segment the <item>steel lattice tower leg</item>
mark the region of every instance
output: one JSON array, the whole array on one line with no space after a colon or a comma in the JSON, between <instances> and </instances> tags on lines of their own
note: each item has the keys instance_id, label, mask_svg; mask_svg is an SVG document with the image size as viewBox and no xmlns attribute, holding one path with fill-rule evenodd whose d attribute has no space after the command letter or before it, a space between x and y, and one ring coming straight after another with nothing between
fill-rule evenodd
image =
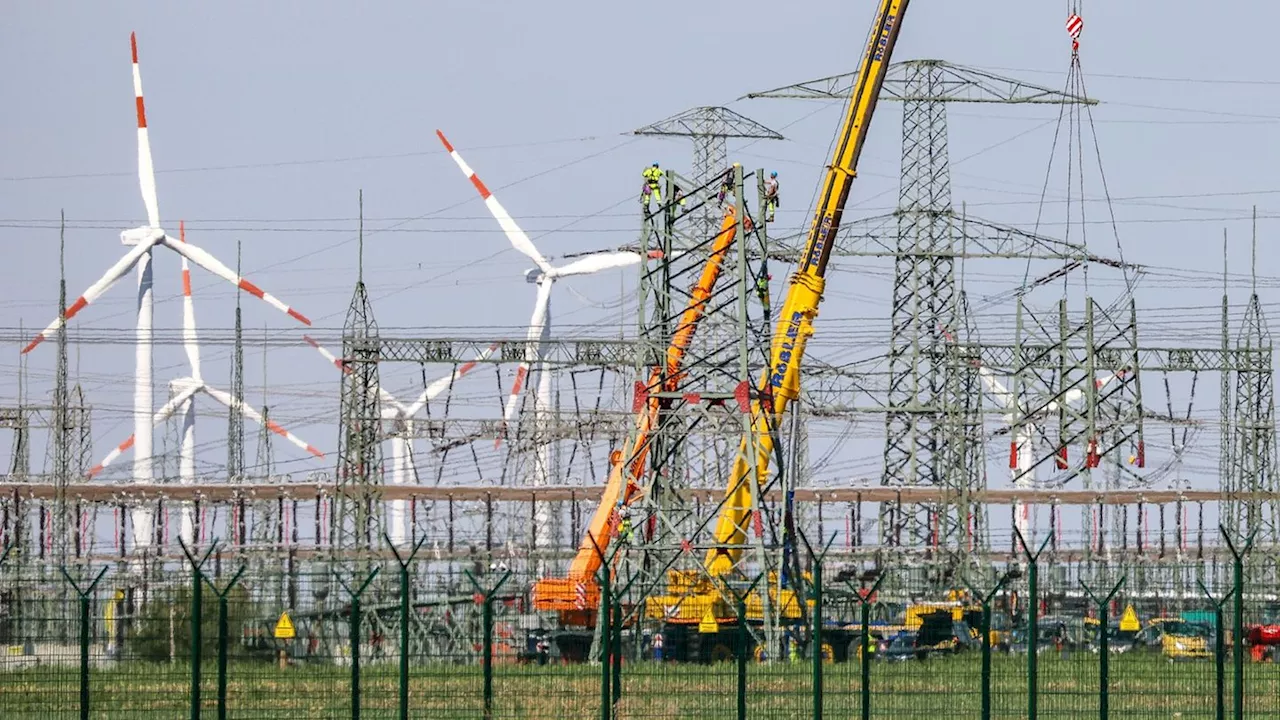
<instances>
[{"instance_id":1,"label":"steel lattice tower leg","mask_svg":"<svg viewBox=\"0 0 1280 720\"><path fill-rule=\"evenodd\" d=\"M941 332L950 319L955 292L954 263L955 244L952 223L947 140L946 105L941 99L945 90L940 66L923 62L907 67L907 97L915 98L904 103L901 175L896 263L891 314L892 330L889 364L889 412L886 416L884 485L935 486L945 483L943 467L947 440L943 418L949 411L945 390L949 382L947 364L935 361L944 345ZM888 532L887 543L897 543L905 529L918 542L930 540L931 511L912 512L896 507L891 523L882 525Z\"/></svg>"},{"instance_id":2,"label":"steel lattice tower leg","mask_svg":"<svg viewBox=\"0 0 1280 720\"><path fill-rule=\"evenodd\" d=\"M376 322L363 279L362 198L361 194L360 258L357 284L345 320L343 338L343 361L349 371L343 374L342 379L337 481L343 493L336 499L337 511L333 514L332 541L338 549L370 548L380 542L382 509L379 501L382 465L380 441L381 415L378 393L379 382L378 367L381 345Z\"/></svg>"}]
</instances>

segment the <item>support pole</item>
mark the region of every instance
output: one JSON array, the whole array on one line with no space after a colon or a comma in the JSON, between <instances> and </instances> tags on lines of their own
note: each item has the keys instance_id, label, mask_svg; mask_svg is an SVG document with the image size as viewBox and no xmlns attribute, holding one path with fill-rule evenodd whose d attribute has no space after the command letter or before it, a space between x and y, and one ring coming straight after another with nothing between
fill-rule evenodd
<instances>
[{"instance_id":1,"label":"support pole","mask_svg":"<svg viewBox=\"0 0 1280 720\"><path fill-rule=\"evenodd\" d=\"M335 573L336 578L351 598L349 626L349 637L351 644L351 720L359 720L361 712L360 655L361 596L378 574L379 568L375 567L369 574L357 590L352 590L340 576Z\"/></svg>"},{"instance_id":2,"label":"support pole","mask_svg":"<svg viewBox=\"0 0 1280 720\"><path fill-rule=\"evenodd\" d=\"M1107 630L1109 625L1109 604L1125 583L1126 578L1122 577L1120 581L1114 586L1105 598L1099 599L1087 585L1081 579L1081 586L1098 608L1099 632L1099 720L1108 720L1109 716L1109 638Z\"/></svg>"},{"instance_id":3,"label":"support pole","mask_svg":"<svg viewBox=\"0 0 1280 720\"><path fill-rule=\"evenodd\" d=\"M63 576L77 594L79 599L80 621L79 637L80 643L79 708L81 720L88 720L90 716L89 653L91 626L90 628L90 607L92 595L107 570L107 566L102 568L87 588L82 589L70 575L64 566L59 566Z\"/></svg>"},{"instance_id":4,"label":"support pole","mask_svg":"<svg viewBox=\"0 0 1280 720\"><path fill-rule=\"evenodd\" d=\"M1039 610L1038 587L1038 560L1048 544L1056 535L1051 534L1040 546L1036 552L1032 553L1028 544L1016 527L1014 532L1028 565L1027 569L1028 577L1028 650L1027 654L1028 694L1028 720L1036 720L1038 716L1038 614Z\"/></svg>"},{"instance_id":5,"label":"support pole","mask_svg":"<svg viewBox=\"0 0 1280 720\"><path fill-rule=\"evenodd\" d=\"M1233 558L1233 591L1234 595L1233 630L1233 662L1234 666L1233 695L1234 717L1238 720L1243 720L1244 714L1244 654L1243 637L1244 633L1243 618L1243 606L1244 558L1252 549L1257 530L1250 534L1242 550L1238 550L1227 529L1220 523L1219 528L1221 536L1227 544Z\"/></svg>"},{"instance_id":6,"label":"support pole","mask_svg":"<svg viewBox=\"0 0 1280 720\"><path fill-rule=\"evenodd\" d=\"M860 608L860 620L861 646L860 659L861 681L861 719L869 720L871 716L871 693L870 689L872 652L869 633L871 600L875 595L880 585L887 576L887 573L882 572L866 595L851 587L854 596L859 600Z\"/></svg>"},{"instance_id":7,"label":"support pole","mask_svg":"<svg viewBox=\"0 0 1280 720\"><path fill-rule=\"evenodd\" d=\"M399 567L400 621L399 644L399 660L398 717L402 720L409 720L409 639L410 595L411 585L409 568L419 550L426 541L426 537L421 538L412 548L407 558L400 555L399 551L385 531L383 537L396 559Z\"/></svg>"},{"instance_id":8,"label":"support pole","mask_svg":"<svg viewBox=\"0 0 1280 720\"><path fill-rule=\"evenodd\" d=\"M494 633L492 603L494 596L506 581L510 578L512 573L508 570L492 587L483 587L469 570L466 574L476 591L481 596L482 605L483 655L482 659L484 716L485 720L493 719L493 649L492 645Z\"/></svg>"},{"instance_id":9,"label":"support pole","mask_svg":"<svg viewBox=\"0 0 1280 720\"><path fill-rule=\"evenodd\" d=\"M981 622L982 644L981 669L981 720L990 720L991 714L991 600L1002 590L1009 580L1013 579L1020 574L1016 570L1004 573L993 588L985 594L980 592L970 585L970 592L976 597L981 598L982 617ZM1028 644L1028 653L1035 653L1034 644Z\"/></svg>"},{"instance_id":10,"label":"support pole","mask_svg":"<svg viewBox=\"0 0 1280 720\"><path fill-rule=\"evenodd\" d=\"M1211 594L1202 581L1196 580L1204 596L1214 605L1215 625L1215 720L1225 720L1225 666L1224 607L1227 601L1234 595L1238 594L1239 587L1235 587L1219 601Z\"/></svg>"},{"instance_id":11,"label":"support pole","mask_svg":"<svg viewBox=\"0 0 1280 720\"><path fill-rule=\"evenodd\" d=\"M192 579L190 655L191 670L190 715L191 720L199 720L201 712L201 677L202 643L202 590L205 579L201 568L217 546L217 537L213 540L203 556L197 559L180 536L178 542L191 567Z\"/></svg>"}]
</instances>

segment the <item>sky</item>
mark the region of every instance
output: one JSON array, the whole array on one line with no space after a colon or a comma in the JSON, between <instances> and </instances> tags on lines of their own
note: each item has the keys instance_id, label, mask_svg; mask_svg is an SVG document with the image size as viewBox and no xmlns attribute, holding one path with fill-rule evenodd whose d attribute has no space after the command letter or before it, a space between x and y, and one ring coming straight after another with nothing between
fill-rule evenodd
<instances>
[{"instance_id":1,"label":"sky","mask_svg":"<svg viewBox=\"0 0 1280 720\"><path fill-rule=\"evenodd\" d=\"M233 266L241 242L244 274L312 318L312 333L336 346L356 275L357 193L364 196L365 273L379 324L388 334L518 337L527 323L534 290L521 277L529 263L511 247L434 136L441 128L548 256L626 245L636 237L635 199L642 168L653 161L685 171L692 153L688 140L634 137L628 132L696 105L724 105L784 134L786 141L729 144L733 160L779 172L785 202L773 232L804 229L841 107L812 101L738 100L747 93L855 69L876 3L820 1L620 5L564 0L551 4L467 2L131 4L9 3L0 30L0 60L12 69L2 83L11 110L0 115L0 242L14 262L0 263L3 403L17 402L20 346L57 313L58 212L66 211L66 275L72 299L124 253L117 233L146 221L138 189L128 38L136 30L164 228L185 220L188 239ZM1225 14L1211 2L1077 2L1086 23L1080 51L1099 150L1117 223L1113 232L1095 157L1085 157L1089 225L1068 229L1060 191L1068 177L1061 156L1049 172L1057 108L960 104L949 108L953 202L992 220L1059 235L1068 230L1098 252L1149 267L1138 291L1146 341L1164 345L1216 340L1224 227L1230 233L1231 294L1237 309L1250 293L1250 208L1259 209L1257 287L1271 308L1278 274L1273 243L1280 145L1268 142L1280 121L1279 82L1269 74L1278 9L1246 3ZM1059 89L1065 83L1071 47L1064 28L1069 3L913 2L893 59L939 58ZM276 445L283 472L332 471L336 458L337 373L300 342L296 348L246 349L246 383L252 404L262 404L264 377L272 416L330 454L320 461ZM99 339L118 330L118 340L73 346L72 364L95 409L94 448L99 456L130 432L134 290L131 276L71 322ZM813 352L819 358L852 341L868 354L881 353L888 338L889 266L842 260L833 273ZM634 276L578 278L555 294L554 333L577 337L633 327ZM898 186L901 108L883 102L873 124L846 220L892 210ZM196 268L193 289L201 332L225 339L236 297L230 287ZM159 249L154 260L157 333L181 327L177 257ZM876 419L857 430L864 440L821 476L834 485L879 475ZM206 402L199 436L201 472L215 473L225 454L225 415ZM299 330L276 311L248 297L242 306L249 338ZM33 399L50 397L55 350L50 343L29 355L27 393ZM972 287L997 292L1022 280L1021 264L974 265ZM495 408L514 368L465 391L465 401ZM154 369L158 383L186 374L181 347L157 346ZM204 374L225 388L230 350L224 341L205 344ZM448 368L391 370L393 387L407 389ZM983 317L985 337L1007 336L1007 305ZM1110 300L1122 288L1116 275L1093 274L1091 291ZM1196 485L1213 487L1217 450L1205 448ZM1207 421L1216 419L1216 394L1202 388L1197 397ZM823 326L838 328L824 349Z\"/></svg>"}]
</instances>

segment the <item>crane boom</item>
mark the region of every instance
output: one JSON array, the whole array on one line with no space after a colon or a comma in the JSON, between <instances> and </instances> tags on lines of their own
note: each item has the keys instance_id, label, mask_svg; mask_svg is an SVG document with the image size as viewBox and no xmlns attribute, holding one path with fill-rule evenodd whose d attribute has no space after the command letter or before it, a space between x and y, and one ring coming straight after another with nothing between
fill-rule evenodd
<instances>
[{"instance_id":1,"label":"crane boom","mask_svg":"<svg viewBox=\"0 0 1280 720\"><path fill-rule=\"evenodd\" d=\"M566 578L544 578L535 583L532 596L535 608L542 610L571 610L595 607L599 591L594 586L594 576L601 564L600 554L607 549L619 523L614 508L631 503L638 489L636 479L643 477L663 401L656 392L676 390L683 375L683 361L721 273L724 261L736 238L738 222L734 208L728 207L725 212L720 230L714 241L699 278L680 317L667 350L664 365L652 368L645 388L648 395L645 406L636 416L636 427L621 450L620 461L613 464L601 499L586 530Z\"/></svg>"},{"instance_id":2,"label":"crane boom","mask_svg":"<svg viewBox=\"0 0 1280 720\"><path fill-rule=\"evenodd\" d=\"M754 465L750 456L750 435L743 438L731 472L724 503L715 528L715 544L707 553L703 565L712 577L730 573L741 554L753 505L753 469L757 486L763 486L774 444L774 430L790 402L798 399L800 366L825 287L825 272L865 140L909 0L880 0L866 51L863 56L839 138L819 197L808 240L799 265L790 279L788 290L772 341L770 365L761 380L753 407L752 435L755 441Z\"/></svg>"}]
</instances>

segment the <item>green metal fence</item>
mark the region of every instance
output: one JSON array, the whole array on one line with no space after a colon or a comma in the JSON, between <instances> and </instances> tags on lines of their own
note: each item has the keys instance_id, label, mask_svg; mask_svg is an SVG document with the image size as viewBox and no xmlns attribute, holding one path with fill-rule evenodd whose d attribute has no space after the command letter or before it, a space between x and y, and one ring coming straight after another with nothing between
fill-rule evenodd
<instances>
[{"instance_id":1,"label":"green metal fence","mask_svg":"<svg viewBox=\"0 0 1280 720\"><path fill-rule=\"evenodd\" d=\"M1257 628L1280 623L1280 576L1275 558L1238 542L1239 560L1221 569L1201 562L1135 564L1071 563L1026 551L1018 563L979 566L964 558L917 564L848 565L811 558L802 577L785 583L772 574L719 582L717 622L685 622L682 613L656 610L619 578L602 578L600 612L579 613L580 626L565 625L559 615L532 611L533 572L512 573L500 565L439 560L418 548L399 548L391 559L312 563L306 572L288 572L281 560L228 559L208 547L188 550L185 563L149 573L129 565L49 567L29 562L0 564L0 717L9 718L745 718L1028 718L1280 718L1280 650L1266 643ZM768 633L752 599L790 589L798 600Z\"/></svg>"}]
</instances>

